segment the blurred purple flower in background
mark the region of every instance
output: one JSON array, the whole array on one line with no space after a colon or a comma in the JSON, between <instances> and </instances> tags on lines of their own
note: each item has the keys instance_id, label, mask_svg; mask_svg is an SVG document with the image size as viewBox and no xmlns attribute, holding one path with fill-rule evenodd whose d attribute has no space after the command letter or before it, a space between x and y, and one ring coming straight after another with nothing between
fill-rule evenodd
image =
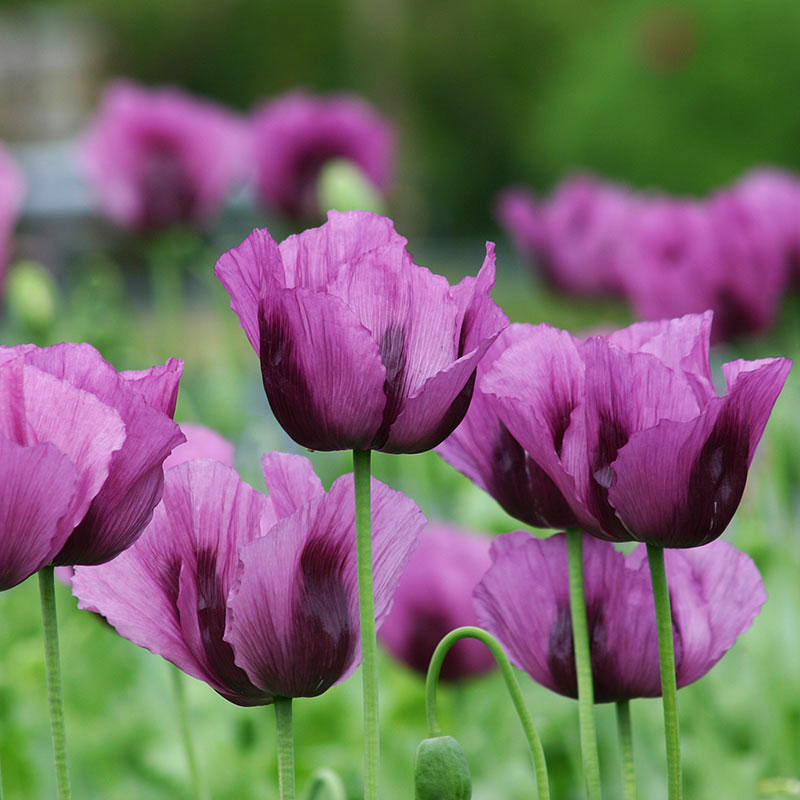
<instances>
[{"instance_id":1,"label":"blurred purple flower in background","mask_svg":"<svg viewBox=\"0 0 800 800\"><path fill-rule=\"evenodd\" d=\"M566 538L562 533L543 540L518 531L495 538L491 552L493 564L475 590L475 606L482 625L501 641L512 662L539 683L559 693L576 699L577 691L569 595ZM641 544L626 557L611 544L586 535L582 546L595 702L608 702L661 695L658 643L654 602L645 549ZM767 598L760 576L751 559L726 542L715 542L698 549L664 552L672 606L677 686L687 686L707 673L750 625Z\"/></svg>"},{"instance_id":2,"label":"blurred purple flower in background","mask_svg":"<svg viewBox=\"0 0 800 800\"><path fill-rule=\"evenodd\" d=\"M297 91L270 100L253 114L252 131L252 144L256 175L256 191L259 201L265 206L293 218L317 219L324 214L317 200L317 179L326 162L342 158L355 163L378 190L386 192L391 177L394 151L394 135L391 125L358 96L344 94L320 97Z\"/></svg>"},{"instance_id":3,"label":"blurred purple flower in background","mask_svg":"<svg viewBox=\"0 0 800 800\"><path fill-rule=\"evenodd\" d=\"M180 429L186 439L184 443L175 448L165 461L163 466L166 470L195 459L212 459L220 462L232 468L234 462L234 445L211 428L193 423L180 423Z\"/></svg>"},{"instance_id":4,"label":"blurred purple flower in background","mask_svg":"<svg viewBox=\"0 0 800 800\"><path fill-rule=\"evenodd\" d=\"M131 545L147 523L161 495L163 480L162 462L183 437L171 419L183 364L174 360L138 373L117 373L91 346L65 343L44 349L28 345L0 349L0 468L3 472L0 588L10 588L48 564L102 563Z\"/></svg>"},{"instance_id":5,"label":"blurred purple flower in background","mask_svg":"<svg viewBox=\"0 0 800 800\"><path fill-rule=\"evenodd\" d=\"M429 524L423 532L418 546L401 579L395 595L392 608L381 629L378 637L394 657L422 675L426 675L431 656L440 640L448 633L458 627L478 624L472 601L473 589L490 565L489 540L443 524ZM474 639L457 641L444 660L440 676L444 680L459 680L484 673L496 666L494 659L487 647Z\"/></svg>"},{"instance_id":6,"label":"blurred purple flower in background","mask_svg":"<svg viewBox=\"0 0 800 800\"><path fill-rule=\"evenodd\" d=\"M0 142L0 291L2 287L2 279L11 253L11 234L21 209L25 188L25 183L21 172Z\"/></svg>"},{"instance_id":7,"label":"blurred purple flower in background","mask_svg":"<svg viewBox=\"0 0 800 800\"><path fill-rule=\"evenodd\" d=\"M552 479L570 505L581 526L605 539L642 541L662 547L697 547L720 536L739 504L754 453L791 366L790 359L737 360L721 366L729 389L718 398L711 381L708 358L711 312L668 321L640 323L605 337L593 337L584 342L544 324L531 328L501 354L482 379L479 390L492 397L498 416L531 458Z\"/></svg>"},{"instance_id":8,"label":"blurred purple flower in background","mask_svg":"<svg viewBox=\"0 0 800 800\"><path fill-rule=\"evenodd\" d=\"M134 546L113 561L99 567L79 567L72 582L80 607L100 613L125 637L175 663L180 669L207 683L230 702L245 706L270 704L277 697L317 696L353 673L360 660L352 474L339 478L326 494L308 459L274 453L263 458L264 474L271 494L268 498L245 484L233 470L215 461L194 461L179 465L167 472L163 499L145 533ZM372 481L376 616L379 624L387 614L395 587L426 522L413 502L377 481Z\"/></svg>"},{"instance_id":9,"label":"blurred purple flower in background","mask_svg":"<svg viewBox=\"0 0 800 800\"><path fill-rule=\"evenodd\" d=\"M446 461L491 495L510 515L534 527L549 528L569 527L576 524L575 515L556 484L519 443L499 417L494 399L481 389L482 377L487 374L504 351L514 343L530 335L531 326L513 323L503 331L479 364L475 388L469 410L460 425L436 450ZM542 385L542 397L550 390L550 386Z\"/></svg>"},{"instance_id":10,"label":"blurred purple flower in background","mask_svg":"<svg viewBox=\"0 0 800 800\"><path fill-rule=\"evenodd\" d=\"M497 207L498 220L508 231L523 255L537 259L551 283L566 291L578 294L619 293L621 286L618 274L618 255L624 241L624 230L629 216L636 204L636 197L619 186L598 180L587 174L577 174L565 179L548 199L537 204L533 197L518 189L501 194Z\"/></svg>"},{"instance_id":11,"label":"blurred purple flower in background","mask_svg":"<svg viewBox=\"0 0 800 800\"><path fill-rule=\"evenodd\" d=\"M107 87L99 110L81 142L81 162L106 214L119 225L139 231L157 230L182 222L205 223L216 215L233 185L243 174L246 156L246 129L242 120L226 110L172 88L149 89L126 81L117 81Z\"/></svg>"},{"instance_id":12,"label":"blurred purple flower in background","mask_svg":"<svg viewBox=\"0 0 800 800\"><path fill-rule=\"evenodd\" d=\"M238 247L220 257L215 271L232 298L231 305L260 360L265 391L277 420L296 442L314 450L375 449L387 452L420 452L438 445L461 421L470 403L477 364L507 322L504 312L488 297L495 275L494 246L489 243L480 273L451 287L446 279L414 264L404 239L395 232L391 220L368 212L329 213L327 223L277 244L265 229L257 230Z\"/></svg>"}]
</instances>

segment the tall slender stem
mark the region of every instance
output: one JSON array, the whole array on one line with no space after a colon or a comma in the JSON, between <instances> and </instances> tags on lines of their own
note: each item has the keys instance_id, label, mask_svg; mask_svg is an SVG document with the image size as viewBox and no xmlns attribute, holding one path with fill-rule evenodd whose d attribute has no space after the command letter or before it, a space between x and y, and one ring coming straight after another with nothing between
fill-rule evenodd
<instances>
[{"instance_id":1,"label":"tall slender stem","mask_svg":"<svg viewBox=\"0 0 800 800\"><path fill-rule=\"evenodd\" d=\"M314 773L308 793L308 800L317 800L322 797L326 797L330 800L347 800L347 795L342 781L337 774L330 769L326 768L320 768Z\"/></svg>"},{"instance_id":2,"label":"tall slender stem","mask_svg":"<svg viewBox=\"0 0 800 800\"><path fill-rule=\"evenodd\" d=\"M57 621L54 586L54 568L48 565L38 572L44 636L44 645L50 716L56 775L58 800L70 800L71 796L66 751L66 741L60 671Z\"/></svg>"},{"instance_id":3,"label":"tall slender stem","mask_svg":"<svg viewBox=\"0 0 800 800\"><path fill-rule=\"evenodd\" d=\"M636 800L636 786L633 753L632 729L629 700L621 700L616 703L617 722L621 755L623 767L623 794L624 800Z\"/></svg>"},{"instance_id":4,"label":"tall slender stem","mask_svg":"<svg viewBox=\"0 0 800 800\"><path fill-rule=\"evenodd\" d=\"M206 786L201 782L191 728L185 694L183 674L178 668L170 664L169 667L171 675L181 734L194 797L198 800L204 800L207 796Z\"/></svg>"},{"instance_id":5,"label":"tall slender stem","mask_svg":"<svg viewBox=\"0 0 800 800\"><path fill-rule=\"evenodd\" d=\"M512 667L503 648L493 636L481 628L470 626L465 626L450 632L440 641L431 659L426 680L426 713L430 737L441 736L441 731L437 708L437 687L442 664L450 648L459 640L465 638L474 638L485 644L492 653L499 666L526 736L535 770L539 800L549 800L550 796L548 775L544 752L532 719L526 706Z\"/></svg>"},{"instance_id":6,"label":"tall slender stem","mask_svg":"<svg viewBox=\"0 0 800 800\"><path fill-rule=\"evenodd\" d=\"M647 550L653 588L658 635L661 680L665 728L666 755L668 776L668 800L679 800L682 796L680 759L679 728L677 709L677 693L671 606L666 574L663 548L647 544Z\"/></svg>"},{"instance_id":7,"label":"tall slender stem","mask_svg":"<svg viewBox=\"0 0 800 800\"><path fill-rule=\"evenodd\" d=\"M295 783L294 748L292 722L292 699L278 697L274 702L276 721L277 754L280 800L295 800Z\"/></svg>"},{"instance_id":8,"label":"tall slender stem","mask_svg":"<svg viewBox=\"0 0 800 800\"><path fill-rule=\"evenodd\" d=\"M582 548L584 534L578 529L568 529L567 534L570 605L577 681L581 748L587 799L592 800L601 800L601 789L599 762L594 717L593 677L589 634L585 599Z\"/></svg>"},{"instance_id":9,"label":"tall slender stem","mask_svg":"<svg viewBox=\"0 0 800 800\"><path fill-rule=\"evenodd\" d=\"M370 490L370 451L353 450L356 520L356 543L360 625L361 636L364 727L365 800L378 800L379 749L377 642L375 621L372 558Z\"/></svg>"}]
</instances>

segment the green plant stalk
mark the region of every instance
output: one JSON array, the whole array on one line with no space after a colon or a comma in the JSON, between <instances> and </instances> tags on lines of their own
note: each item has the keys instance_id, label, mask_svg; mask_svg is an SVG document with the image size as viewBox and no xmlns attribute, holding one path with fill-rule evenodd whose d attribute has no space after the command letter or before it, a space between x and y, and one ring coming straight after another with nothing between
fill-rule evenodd
<instances>
[{"instance_id":1,"label":"green plant stalk","mask_svg":"<svg viewBox=\"0 0 800 800\"><path fill-rule=\"evenodd\" d=\"M485 630L474 626L465 626L450 632L440 641L431 659L426 678L426 714L430 738L442 736L437 707L437 690L442 664L450 648L458 641L465 638L473 638L480 641L488 647L498 664L527 739L536 777L539 800L549 800L550 796L549 783L545 755L532 719L524 702L521 691L512 667L504 650L497 640Z\"/></svg>"},{"instance_id":2,"label":"green plant stalk","mask_svg":"<svg viewBox=\"0 0 800 800\"><path fill-rule=\"evenodd\" d=\"M183 674L178 668L170 664L169 667L171 675L181 734L194 797L198 800L206 800L207 795L206 786L201 782L191 728L185 694Z\"/></svg>"},{"instance_id":3,"label":"green plant stalk","mask_svg":"<svg viewBox=\"0 0 800 800\"><path fill-rule=\"evenodd\" d=\"M295 800L295 783L294 750L292 723L292 698L277 697L274 702L276 722L277 757L279 784L279 800Z\"/></svg>"},{"instance_id":4,"label":"green plant stalk","mask_svg":"<svg viewBox=\"0 0 800 800\"><path fill-rule=\"evenodd\" d=\"M38 574L43 624L45 660L51 728L53 744L58 800L70 800L71 796L66 750L66 741L59 658L59 649L54 584L54 567L48 566L40 570Z\"/></svg>"},{"instance_id":5,"label":"green plant stalk","mask_svg":"<svg viewBox=\"0 0 800 800\"><path fill-rule=\"evenodd\" d=\"M333 770L326 768L320 768L313 774L308 794L308 800L319 800L323 797L327 797L330 800L347 800L347 796L345 788L340 778Z\"/></svg>"},{"instance_id":6,"label":"green plant stalk","mask_svg":"<svg viewBox=\"0 0 800 800\"><path fill-rule=\"evenodd\" d=\"M632 726L629 700L621 700L616 703L617 722L623 769L623 794L624 800L636 800L636 787L633 752Z\"/></svg>"},{"instance_id":7,"label":"green plant stalk","mask_svg":"<svg viewBox=\"0 0 800 800\"><path fill-rule=\"evenodd\" d=\"M647 550L655 603L659 648L660 669L665 729L666 756L668 777L668 800L679 800L682 796L680 757L679 728L677 709L677 692L671 607L664 560L664 553L662 548L647 544Z\"/></svg>"},{"instance_id":8,"label":"green plant stalk","mask_svg":"<svg viewBox=\"0 0 800 800\"><path fill-rule=\"evenodd\" d=\"M370 450L353 450L355 501L357 569L362 660L364 735L365 800L378 800L379 759L380 743L379 738L377 644L375 620L372 557L370 488Z\"/></svg>"},{"instance_id":9,"label":"green plant stalk","mask_svg":"<svg viewBox=\"0 0 800 800\"><path fill-rule=\"evenodd\" d=\"M589 634L585 598L582 550L583 532L572 527L567 533L570 606L577 681L581 749L587 798L591 800L601 800L601 788L598 751L594 717L593 677Z\"/></svg>"}]
</instances>

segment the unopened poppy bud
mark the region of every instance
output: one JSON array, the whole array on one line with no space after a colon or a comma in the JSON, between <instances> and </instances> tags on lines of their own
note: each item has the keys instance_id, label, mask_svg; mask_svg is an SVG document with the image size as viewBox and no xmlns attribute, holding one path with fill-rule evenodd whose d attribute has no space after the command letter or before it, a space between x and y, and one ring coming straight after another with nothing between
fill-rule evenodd
<instances>
[{"instance_id":1,"label":"unopened poppy bud","mask_svg":"<svg viewBox=\"0 0 800 800\"><path fill-rule=\"evenodd\" d=\"M346 211L358 209L378 213L384 213L384 201L376 186L358 165L348 159L341 158L331 160L321 169L317 182L317 193L320 209L323 213L329 209L335 209L339 211Z\"/></svg>"},{"instance_id":2,"label":"unopened poppy bud","mask_svg":"<svg viewBox=\"0 0 800 800\"><path fill-rule=\"evenodd\" d=\"M415 800L470 800L472 795L470 770L465 755L457 740L450 736L441 736L423 740L417 750L415 762Z\"/></svg>"},{"instance_id":3,"label":"unopened poppy bud","mask_svg":"<svg viewBox=\"0 0 800 800\"><path fill-rule=\"evenodd\" d=\"M55 317L58 291L52 274L43 266L33 261L22 261L10 270L6 283L7 307L10 314L27 327L38 332L46 330L53 324Z\"/></svg>"}]
</instances>

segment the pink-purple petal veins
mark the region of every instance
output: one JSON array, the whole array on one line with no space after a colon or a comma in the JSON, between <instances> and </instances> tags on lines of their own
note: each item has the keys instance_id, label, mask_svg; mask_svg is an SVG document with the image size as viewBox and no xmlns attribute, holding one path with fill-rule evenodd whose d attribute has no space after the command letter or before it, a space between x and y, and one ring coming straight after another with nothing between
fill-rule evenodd
<instances>
[{"instance_id":1,"label":"pink-purple petal veins","mask_svg":"<svg viewBox=\"0 0 800 800\"><path fill-rule=\"evenodd\" d=\"M267 536L255 540L242 548L238 579L229 600L229 614L225 637L236 652L237 662L264 692L283 697L315 696L348 677L360 662L360 654L352 476L344 476L335 482L328 494L316 497L276 524ZM372 480L372 538L376 625L380 626L389 609L394 591L426 522L414 503L376 480Z\"/></svg>"},{"instance_id":2,"label":"pink-purple petal veins","mask_svg":"<svg viewBox=\"0 0 800 800\"><path fill-rule=\"evenodd\" d=\"M713 316L711 310L701 314L690 314L674 319L639 322L612 333L605 338L608 342L630 353L642 352L654 355L670 369L682 373L693 385L699 403L705 403L715 394L711 376L708 356Z\"/></svg>"},{"instance_id":3,"label":"pink-purple petal veins","mask_svg":"<svg viewBox=\"0 0 800 800\"><path fill-rule=\"evenodd\" d=\"M501 641L512 661L542 685L573 698L577 696L569 599L566 545L563 533L542 541L517 532L496 538L492 548L492 565L474 592L475 604L480 622ZM586 535L584 539L584 575L596 703L661 695L654 601L643 544L626 557L611 544ZM685 551L667 551L665 555L673 612L673 627L678 685L683 687L704 675L748 628L765 599L762 583L751 560L726 543L716 542L708 546Z\"/></svg>"},{"instance_id":4,"label":"pink-purple petal veins","mask_svg":"<svg viewBox=\"0 0 800 800\"><path fill-rule=\"evenodd\" d=\"M69 516L75 504L78 480L77 470L70 459L49 442L25 447L0 435L0 484L3 488L0 500L0 591L12 588L49 563L71 531L71 527L61 524L62 519Z\"/></svg>"},{"instance_id":5,"label":"pink-purple petal veins","mask_svg":"<svg viewBox=\"0 0 800 800\"><path fill-rule=\"evenodd\" d=\"M325 494L325 490L310 461L306 458L299 455L271 452L262 456L262 468L265 482L269 492L269 498L278 520L288 517L304 505Z\"/></svg>"},{"instance_id":6,"label":"pink-purple petal veins","mask_svg":"<svg viewBox=\"0 0 800 800\"><path fill-rule=\"evenodd\" d=\"M791 367L791 362L785 359L767 359L757 362L735 362L724 367L730 388L724 397L712 399L696 418L684 421L665 420L653 427L634 433L620 450L613 464L614 481L607 498L618 518L635 539L663 547L695 547L716 539L728 525L741 500L747 477L747 472L771 411Z\"/></svg>"},{"instance_id":7,"label":"pink-purple petal veins","mask_svg":"<svg viewBox=\"0 0 800 800\"><path fill-rule=\"evenodd\" d=\"M394 147L394 137L390 125L360 98L345 94L318 97L301 92L291 92L270 101L255 112L252 125L252 145L256 168L256 192L261 203L291 217L314 217L320 212L315 185L320 171L330 159L345 158L354 163L379 190L385 190L390 177Z\"/></svg>"},{"instance_id":8,"label":"pink-purple petal veins","mask_svg":"<svg viewBox=\"0 0 800 800\"><path fill-rule=\"evenodd\" d=\"M561 527L575 524L575 516L561 492L552 480L530 456L498 416L495 401L481 389L481 378L488 373L503 352L528 334L531 327L514 323L503 331L479 364L475 389L469 409L464 419L450 436L436 448L437 453L494 498L512 516L536 527Z\"/></svg>"},{"instance_id":9,"label":"pink-purple petal veins","mask_svg":"<svg viewBox=\"0 0 800 800\"><path fill-rule=\"evenodd\" d=\"M234 663L234 653L223 639L227 600L238 564L240 545L265 534L277 519L267 498L240 480L233 470L218 462L199 460L182 464L166 472L164 498L143 535L116 559L98 567L77 567L72 587L81 607L101 614L127 639L171 661L186 672L206 682L227 699L241 705L257 705L271 702Z\"/></svg>"},{"instance_id":10,"label":"pink-purple petal veins","mask_svg":"<svg viewBox=\"0 0 800 800\"><path fill-rule=\"evenodd\" d=\"M666 567L672 602L672 613L681 644L682 657L677 666L677 683L679 687L692 683L707 673L734 644L739 635L748 630L767 598L763 583L756 567L751 558L725 541L715 541L706 546L689 550L671 551L667 554Z\"/></svg>"},{"instance_id":11,"label":"pink-purple petal veins","mask_svg":"<svg viewBox=\"0 0 800 800\"><path fill-rule=\"evenodd\" d=\"M166 470L195 459L212 459L220 462L230 467L234 465L235 449L233 443L223 437L215 431L208 427L191 423L181 423L180 428L187 441L177 446L165 460L162 467Z\"/></svg>"},{"instance_id":12,"label":"pink-purple petal veins","mask_svg":"<svg viewBox=\"0 0 800 800\"><path fill-rule=\"evenodd\" d=\"M567 467L570 433L576 429L576 415L583 414L584 378L583 343L567 332L554 329L545 323L537 326L520 327L513 340L486 372L479 385L503 424L532 460L550 479L569 505L579 524L596 529L597 522L577 496L574 477ZM556 497L551 494L551 504L558 508ZM577 448L583 445L582 440L576 443Z\"/></svg>"},{"instance_id":13,"label":"pink-purple petal veins","mask_svg":"<svg viewBox=\"0 0 800 800\"><path fill-rule=\"evenodd\" d=\"M585 432L586 456L573 471L581 500L599 523L604 535L620 541L635 538L615 514L608 500L608 492L615 482L614 462L619 451L635 432L654 427L662 420L682 422L696 418L701 411L691 383L682 373L672 370L655 356L648 353L629 353L599 337L586 341L584 348L586 362L585 407Z\"/></svg>"},{"instance_id":14,"label":"pink-purple petal veins","mask_svg":"<svg viewBox=\"0 0 800 800\"><path fill-rule=\"evenodd\" d=\"M143 396L147 405L173 418L176 409L179 384L183 370L183 362L175 358L170 358L163 364L143 370L120 371L120 376L133 388Z\"/></svg>"},{"instance_id":15,"label":"pink-purple petal veins","mask_svg":"<svg viewBox=\"0 0 800 800\"><path fill-rule=\"evenodd\" d=\"M124 444L113 456L107 480L94 498L88 512L55 560L57 564L65 565L101 563L112 558L132 543L147 523L160 498L163 484L163 462L172 449L185 440L179 428L165 412L147 404L146 393L155 394L159 400L171 404L170 397L182 372L182 362L172 359L150 378L139 377L131 381L118 374L91 346L66 343L28 352L25 357L28 362L91 393L118 411L125 424L126 436ZM145 394L134 388L142 382ZM156 392L153 387L158 385L162 388Z\"/></svg>"},{"instance_id":16,"label":"pink-purple petal veins","mask_svg":"<svg viewBox=\"0 0 800 800\"><path fill-rule=\"evenodd\" d=\"M490 564L488 540L442 524L430 524L425 529L415 552L399 583L391 610L380 631L379 638L393 656L424 676L436 646L445 635L457 627L478 624L472 601L472 591ZM492 654L483 644L474 640L462 640L453 646L442 665L441 678L445 680L457 680L481 674L493 668L495 664Z\"/></svg>"},{"instance_id":17,"label":"pink-purple petal veins","mask_svg":"<svg viewBox=\"0 0 800 800\"><path fill-rule=\"evenodd\" d=\"M215 269L215 275L223 284L231 299L230 307L237 315L248 340L256 353L260 352L259 304L268 286L284 286L283 265L277 244L266 229L255 229L239 246L224 253L217 262Z\"/></svg>"},{"instance_id":18,"label":"pink-purple petal veins","mask_svg":"<svg viewBox=\"0 0 800 800\"><path fill-rule=\"evenodd\" d=\"M379 428L386 401L384 391L387 370L381 361L378 344L348 306L337 297L300 288L275 290L260 305L260 358L264 389L275 417L288 434L302 446L315 450L368 449Z\"/></svg>"}]
</instances>

